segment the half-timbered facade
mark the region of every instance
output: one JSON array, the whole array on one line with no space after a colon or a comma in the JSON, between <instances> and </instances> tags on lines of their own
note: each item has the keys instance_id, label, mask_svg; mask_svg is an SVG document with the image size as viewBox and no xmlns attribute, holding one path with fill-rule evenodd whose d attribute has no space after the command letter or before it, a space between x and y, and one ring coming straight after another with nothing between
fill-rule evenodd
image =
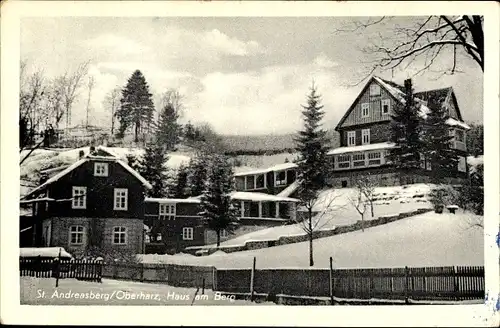
<instances>
[{"instance_id":1,"label":"half-timbered facade","mask_svg":"<svg viewBox=\"0 0 500 328\"><path fill-rule=\"evenodd\" d=\"M359 176L369 174L376 178L378 185L393 185L428 181L427 172L432 169L429 163L422 157L421 169L405 181L401 181L400 177L391 165L387 158L391 148L396 146L390 142L391 131L390 125L395 106L399 105L404 103L404 87L393 82L376 77L372 77L365 86L341 119L335 129L340 135L340 147L334 149L329 152L333 166L332 185L339 187L348 187L353 185ZM425 118L431 107L440 106L447 109L449 116L447 122L450 134L454 137L450 146L458 152L459 162L457 169L450 173L450 179L455 179L465 176L467 151L466 146L466 133L469 127L463 120L452 87L414 93L415 100L420 107L420 115Z\"/></svg>"}]
</instances>

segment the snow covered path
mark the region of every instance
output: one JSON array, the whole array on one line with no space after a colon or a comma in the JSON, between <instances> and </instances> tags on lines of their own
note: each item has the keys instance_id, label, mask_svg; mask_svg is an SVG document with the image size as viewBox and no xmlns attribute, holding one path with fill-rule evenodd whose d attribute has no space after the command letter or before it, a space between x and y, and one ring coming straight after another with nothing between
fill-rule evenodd
<instances>
[{"instance_id":1,"label":"snow covered path","mask_svg":"<svg viewBox=\"0 0 500 328\"><path fill-rule=\"evenodd\" d=\"M329 257L333 256L334 268L371 268L402 267L406 266L419 267L425 266L484 265L484 237L482 229L469 227L469 219L473 214L459 212L455 215L447 213L440 215L431 212L375 227L365 229L365 232L357 231L314 240L314 248L315 268L327 268L329 264ZM186 254L170 255L142 255L143 261L147 263L172 263L190 265L213 265L219 268L250 268L255 255L258 268L265 268L308 267L308 242L292 244L255 250L231 253L217 252L209 256L198 257Z\"/></svg>"},{"instance_id":2,"label":"snow covered path","mask_svg":"<svg viewBox=\"0 0 500 328\"><path fill-rule=\"evenodd\" d=\"M190 305L195 298L194 305L275 305L269 302L257 303L227 298L223 299L207 288L203 296L200 289L198 293L199 297L195 299L196 288L186 288L174 287L163 284L155 284L105 279L101 283L80 281L73 279L60 279L58 288L55 288L55 279L49 278L20 277L20 297L21 305Z\"/></svg>"}]
</instances>

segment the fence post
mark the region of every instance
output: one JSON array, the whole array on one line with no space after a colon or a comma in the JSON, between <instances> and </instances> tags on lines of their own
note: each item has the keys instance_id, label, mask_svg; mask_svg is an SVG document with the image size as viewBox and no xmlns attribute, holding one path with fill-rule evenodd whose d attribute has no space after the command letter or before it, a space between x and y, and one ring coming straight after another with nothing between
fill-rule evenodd
<instances>
[{"instance_id":1,"label":"fence post","mask_svg":"<svg viewBox=\"0 0 500 328\"><path fill-rule=\"evenodd\" d=\"M202 295L204 295L205 287L205 277L203 277L202 282Z\"/></svg>"},{"instance_id":2,"label":"fence post","mask_svg":"<svg viewBox=\"0 0 500 328\"><path fill-rule=\"evenodd\" d=\"M409 270L408 266L405 266L405 286L404 290L405 300L405 304L409 304Z\"/></svg>"},{"instance_id":3,"label":"fence post","mask_svg":"<svg viewBox=\"0 0 500 328\"><path fill-rule=\"evenodd\" d=\"M329 293L331 305L333 305L334 301L333 294L333 260L331 256L330 259L329 276Z\"/></svg>"},{"instance_id":4,"label":"fence post","mask_svg":"<svg viewBox=\"0 0 500 328\"><path fill-rule=\"evenodd\" d=\"M213 267L212 276L213 274L212 281L212 290L215 291L217 290L217 270L215 266Z\"/></svg>"},{"instance_id":5,"label":"fence post","mask_svg":"<svg viewBox=\"0 0 500 328\"><path fill-rule=\"evenodd\" d=\"M251 295L250 300L253 301L254 299L254 285L255 273L256 261L256 257L254 257L253 260L253 264L251 272L250 287L250 293Z\"/></svg>"},{"instance_id":6,"label":"fence post","mask_svg":"<svg viewBox=\"0 0 500 328\"><path fill-rule=\"evenodd\" d=\"M59 280L60 264L61 252L61 248L59 248L59 254L57 258L55 259L56 263L55 267L56 283L56 289L58 286Z\"/></svg>"},{"instance_id":7,"label":"fence post","mask_svg":"<svg viewBox=\"0 0 500 328\"><path fill-rule=\"evenodd\" d=\"M455 266L453 266L453 276L454 286L455 298L458 302L460 299L459 293L458 276L457 267Z\"/></svg>"},{"instance_id":8,"label":"fence post","mask_svg":"<svg viewBox=\"0 0 500 328\"><path fill-rule=\"evenodd\" d=\"M37 258L37 267L36 276L37 278L41 277L42 263L41 257L40 254Z\"/></svg>"},{"instance_id":9,"label":"fence post","mask_svg":"<svg viewBox=\"0 0 500 328\"><path fill-rule=\"evenodd\" d=\"M140 265L140 281L143 282L144 280L144 263L141 262Z\"/></svg>"}]
</instances>

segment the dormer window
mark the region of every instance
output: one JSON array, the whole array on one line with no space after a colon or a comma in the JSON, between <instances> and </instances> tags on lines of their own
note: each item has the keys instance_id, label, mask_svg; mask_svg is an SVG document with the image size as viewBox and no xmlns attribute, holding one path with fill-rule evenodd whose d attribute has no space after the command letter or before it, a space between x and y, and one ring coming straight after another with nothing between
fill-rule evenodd
<instances>
[{"instance_id":1,"label":"dormer window","mask_svg":"<svg viewBox=\"0 0 500 328\"><path fill-rule=\"evenodd\" d=\"M94 165L94 176L103 177L107 177L108 175L108 163L96 162Z\"/></svg>"},{"instance_id":2,"label":"dormer window","mask_svg":"<svg viewBox=\"0 0 500 328\"><path fill-rule=\"evenodd\" d=\"M370 96L380 96L381 93L380 86L377 84L374 83L370 85Z\"/></svg>"}]
</instances>

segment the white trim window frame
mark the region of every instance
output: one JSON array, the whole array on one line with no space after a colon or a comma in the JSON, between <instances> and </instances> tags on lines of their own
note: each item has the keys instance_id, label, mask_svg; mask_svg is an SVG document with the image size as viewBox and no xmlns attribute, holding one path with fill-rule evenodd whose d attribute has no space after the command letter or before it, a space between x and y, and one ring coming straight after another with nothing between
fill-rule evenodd
<instances>
[{"instance_id":1,"label":"white trim window frame","mask_svg":"<svg viewBox=\"0 0 500 328\"><path fill-rule=\"evenodd\" d=\"M378 152L369 152L367 155L368 166L378 166L382 164L382 154L379 150Z\"/></svg>"},{"instance_id":2,"label":"white trim window frame","mask_svg":"<svg viewBox=\"0 0 500 328\"><path fill-rule=\"evenodd\" d=\"M347 134L347 146L355 146L356 144L356 131L348 131Z\"/></svg>"},{"instance_id":3,"label":"white trim window frame","mask_svg":"<svg viewBox=\"0 0 500 328\"><path fill-rule=\"evenodd\" d=\"M351 165L351 157L349 154L345 154L343 155L337 155L336 160L336 168L339 169L349 169Z\"/></svg>"},{"instance_id":4,"label":"white trim window frame","mask_svg":"<svg viewBox=\"0 0 500 328\"><path fill-rule=\"evenodd\" d=\"M370 144L370 130L369 128L367 129L362 129L362 145L365 145Z\"/></svg>"},{"instance_id":5,"label":"white trim window frame","mask_svg":"<svg viewBox=\"0 0 500 328\"><path fill-rule=\"evenodd\" d=\"M352 164L353 168L365 167L366 165L366 158L365 153L354 153L352 157Z\"/></svg>"},{"instance_id":6,"label":"white trim window frame","mask_svg":"<svg viewBox=\"0 0 500 328\"><path fill-rule=\"evenodd\" d=\"M362 103L361 106L361 116L362 118L366 118L370 116L370 104L368 103Z\"/></svg>"},{"instance_id":7,"label":"white trim window frame","mask_svg":"<svg viewBox=\"0 0 500 328\"><path fill-rule=\"evenodd\" d=\"M77 186L73 186L72 189L72 208L75 209L86 209L86 201L87 187Z\"/></svg>"},{"instance_id":8,"label":"white trim window frame","mask_svg":"<svg viewBox=\"0 0 500 328\"><path fill-rule=\"evenodd\" d=\"M458 157L457 166L457 170L460 172L466 172L467 170L466 162L466 158L462 156L460 156Z\"/></svg>"},{"instance_id":9,"label":"white trim window frame","mask_svg":"<svg viewBox=\"0 0 500 328\"><path fill-rule=\"evenodd\" d=\"M95 162L94 165L94 176L101 177L108 177L109 167L108 163L99 162Z\"/></svg>"},{"instance_id":10,"label":"white trim window frame","mask_svg":"<svg viewBox=\"0 0 500 328\"><path fill-rule=\"evenodd\" d=\"M183 240L193 240L194 230L194 228L192 227L183 227L182 232L182 236Z\"/></svg>"},{"instance_id":11,"label":"white trim window frame","mask_svg":"<svg viewBox=\"0 0 500 328\"><path fill-rule=\"evenodd\" d=\"M223 238L227 238L228 236L228 231L226 229L222 229L221 231L220 229L220 237Z\"/></svg>"},{"instance_id":12,"label":"white trim window frame","mask_svg":"<svg viewBox=\"0 0 500 328\"><path fill-rule=\"evenodd\" d=\"M275 171L274 174L274 182L275 187L278 187L282 186L287 185L287 174L288 170L285 170L281 171ZM284 173L284 179L278 179L281 173Z\"/></svg>"},{"instance_id":13,"label":"white trim window frame","mask_svg":"<svg viewBox=\"0 0 500 328\"><path fill-rule=\"evenodd\" d=\"M159 206L159 213L158 218L163 221L168 220L175 220L176 212L176 204L170 203L160 203Z\"/></svg>"},{"instance_id":14,"label":"white trim window frame","mask_svg":"<svg viewBox=\"0 0 500 328\"><path fill-rule=\"evenodd\" d=\"M124 188L115 188L114 191L114 196L113 200L114 204L114 208L112 209L117 210L124 211L128 210L128 189Z\"/></svg>"},{"instance_id":15,"label":"white trim window frame","mask_svg":"<svg viewBox=\"0 0 500 328\"><path fill-rule=\"evenodd\" d=\"M71 225L69 229L69 245L83 245L84 243L84 238L85 230L84 226L80 225Z\"/></svg>"},{"instance_id":16,"label":"white trim window frame","mask_svg":"<svg viewBox=\"0 0 500 328\"><path fill-rule=\"evenodd\" d=\"M382 100L381 101L381 111L382 115L389 115L390 111L390 99L384 99ZM387 108L387 110L384 109Z\"/></svg>"},{"instance_id":17,"label":"white trim window frame","mask_svg":"<svg viewBox=\"0 0 500 328\"><path fill-rule=\"evenodd\" d=\"M112 240L112 244L117 245L126 245L127 243L127 228L123 226L115 226L114 228L113 226Z\"/></svg>"}]
</instances>

